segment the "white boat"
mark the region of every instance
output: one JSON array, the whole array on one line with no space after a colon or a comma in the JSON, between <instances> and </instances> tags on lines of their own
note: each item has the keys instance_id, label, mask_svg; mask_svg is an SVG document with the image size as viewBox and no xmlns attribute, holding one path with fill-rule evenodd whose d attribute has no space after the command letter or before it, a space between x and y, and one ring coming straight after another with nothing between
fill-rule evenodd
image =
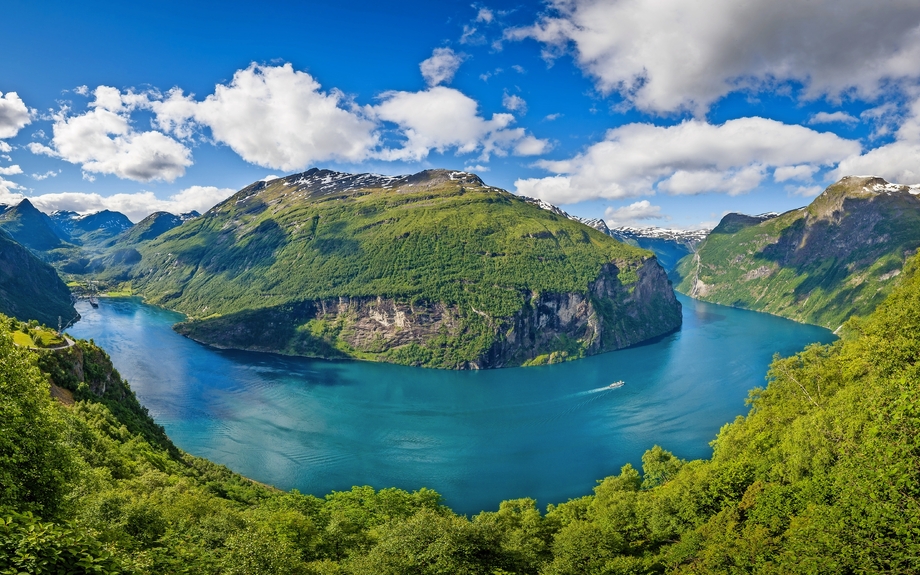
<instances>
[{"instance_id":1,"label":"white boat","mask_svg":"<svg viewBox=\"0 0 920 575\"><path fill-rule=\"evenodd\" d=\"M622 380L620 380L610 384L607 389L616 389L622 387L626 383Z\"/></svg>"}]
</instances>

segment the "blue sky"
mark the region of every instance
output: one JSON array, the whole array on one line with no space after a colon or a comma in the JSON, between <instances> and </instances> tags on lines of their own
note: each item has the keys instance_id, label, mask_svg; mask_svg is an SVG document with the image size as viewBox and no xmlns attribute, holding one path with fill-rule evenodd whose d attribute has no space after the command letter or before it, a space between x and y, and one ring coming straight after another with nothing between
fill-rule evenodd
<instances>
[{"instance_id":1,"label":"blue sky","mask_svg":"<svg viewBox=\"0 0 920 575\"><path fill-rule=\"evenodd\" d=\"M491 185L545 199L576 215L606 218L611 225L651 225L689 228L712 225L726 212L784 211L806 204L828 184L845 174L876 174L900 183L920 183L920 4L913 1L779 0L559 0L547 3L471 2L283 2L243 3L5 2L0 27L6 48L0 68L0 204L28 197L41 209L120 210L136 221L153 210L202 210L255 180L317 167L396 174L437 167L473 170Z\"/></svg>"}]
</instances>

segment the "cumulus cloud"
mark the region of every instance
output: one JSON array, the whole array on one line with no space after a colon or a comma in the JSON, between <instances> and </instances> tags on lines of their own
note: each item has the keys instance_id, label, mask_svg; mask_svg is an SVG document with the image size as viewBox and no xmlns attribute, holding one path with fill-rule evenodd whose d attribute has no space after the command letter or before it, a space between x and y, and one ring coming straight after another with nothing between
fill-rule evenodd
<instances>
[{"instance_id":1,"label":"cumulus cloud","mask_svg":"<svg viewBox=\"0 0 920 575\"><path fill-rule=\"evenodd\" d=\"M859 154L854 154L840 162L835 170L829 174L834 180L849 175L875 175L880 176L891 182L910 184L920 183L920 95L916 95L907 107L907 111L894 133L895 141ZM878 110L878 117L889 117L894 114L888 109Z\"/></svg>"},{"instance_id":2,"label":"cumulus cloud","mask_svg":"<svg viewBox=\"0 0 920 575\"><path fill-rule=\"evenodd\" d=\"M9 92L4 94L0 91L0 139L15 137L22 128L31 122L30 114L28 109L16 92Z\"/></svg>"},{"instance_id":3,"label":"cumulus cloud","mask_svg":"<svg viewBox=\"0 0 920 575\"><path fill-rule=\"evenodd\" d=\"M859 122L859 119L845 112L838 111L832 113L820 112L811 117L808 122L811 125L826 123L835 123L854 124Z\"/></svg>"},{"instance_id":4,"label":"cumulus cloud","mask_svg":"<svg viewBox=\"0 0 920 575\"><path fill-rule=\"evenodd\" d=\"M780 182L791 180L805 181L811 179L814 174L819 168L816 166L805 164L793 166L785 166L776 168L773 176L775 181Z\"/></svg>"},{"instance_id":5,"label":"cumulus cloud","mask_svg":"<svg viewBox=\"0 0 920 575\"><path fill-rule=\"evenodd\" d=\"M420 69L423 77L429 86L435 86L444 83L449 83L453 78L465 58L465 54L457 53L449 48L435 48L431 57L425 60L420 63Z\"/></svg>"},{"instance_id":6,"label":"cumulus cloud","mask_svg":"<svg viewBox=\"0 0 920 575\"><path fill-rule=\"evenodd\" d=\"M527 104L525 100L519 96L506 93L503 94L502 105L508 110L514 112L518 112L523 115L526 114Z\"/></svg>"},{"instance_id":7,"label":"cumulus cloud","mask_svg":"<svg viewBox=\"0 0 920 575\"><path fill-rule=\"evenodd\" d=\"M13 175L22 174L23 172L19 165L12 165L7 167L0 167L0 175L7 175L5 176Z\"/></svg>"},{"instance_id":8,"label":"cumulus cloud","mask_svg":"<svg viewBox=\"0 0 920 575\"><path fill-rule=\"evenodd\" d=\"M592 145L581 154L566 160L537 162L537 166L555 174L548 177L516 180L515 185L519 193L562 205L597 198L622 198L653 194L657 191L672 194L695 194L707 192L744 193L758 186L770 168L795 167L803 164L829 166L861 151L858 142L841 138L831 133L822 133L797 125L790 125L763 118L753 117L733 120L717 125L697 120L688 120L674 126L664 127L641 123L629 124L608 131L604 140Z\"/></svg>"},{"instance_id":9,"label":"cumulus cloud","mask_svg":"<svg viewBox=\"0 0 920 575\"><path fill-rule=\"evenodd\" d=\"M115 88L100 86L93 93L95 97L88 112L71 116L67 107L54 114L53 135L49 147L34 141L27 146L33 153L56 157L81 166L85 173L111 174L121 178L144 182L159 180L170 182L185 174L185 168L192 164L190 150L181 143L159 131L136 131L131 123L130 113L148 102L145 95L128 92L123 94Z\"/></svg>"},{"instance_id":10,"label":"cumulus cloud","mask_svg":"<svg viewBox=\"0 0 920 575\"><path fill-rule=\"evenodd\" d=\"M433 150L443 152L453 148L462 155L480 150L482 160L487 160L491 154L507 155L509 149L518 155L531 155L539 145L546 146L546 142L527 135L523 128L510 128L515 118L510 114L494 114L490 120L479 115L477 102L457 90L441 86L436 86L422 92L390 92L383 95L381 103L371 109L377 119L396 124L406 139L402 148L384 150L378 155L384 160L422 160Z\"/></svg>"},{"instance_id":11,"label":"cumulus cloud","mask_svg":"<svg viewBox=\"0 0 920 575\"><path fill-rule=\"evenodd\" d=\"M663 219L665 216L661 214L661 207L653 205L647 200L642 200L629 205L617 208L606 207L604 215L607 225L612 228L633 225L645 221L655 219Z\"/></svg>"},{"instance_id":12,"label":"cumulus cloud","mask_svg":"<svg viewBox=\"0 0 920 575\"><path fill-rule=\"evenodd\" d=\"M57 210L69 210L83 214L96 212L107 209L123 213L136 223L153 212L164 211L179 214L194 210L202 213L233 194L235 190L210 186L191 186L163 200L156 197L153 192L123 193L105 197L95 193L66 192L45 194L29 197L30 201L39 209L47 213Z\"/></svg>"},{"instance_id":13,"label":"cumulus cloud","mask_svg":"<svg viewBox=\"0 0 920 575\"><path fill-rule=\"evenodd\" d=\"M476 21L481 22L488 24L494 20L494 12L487 8L480 8L477 14Z\"/></svg>"},{"instance_id":14,"label":"cumulus cloud","mask_svg":"<svg viewBox=\"0 0 920 575\"><path fill-rule=\"evenodd\" d=\"M229 85L216 85L214 93L199 102L175 88L162 100L150 103L156 114L159 127L182 137L189 137L195 124L209 128L214 140L227 145L248 162L264 167L289 171L303 168L312 163L332 160L347 161L362 161L377 143L375 124L362 116L338 90L323 92L318 82L307 73L294 70L290 64L279 66L252 65L237 71Z\"/></svg>"},{"instance_id":15,"label":"cumulus cloud","mask_svg":"<svg viewBox=\"0 0 920 575\"><path fill-rule=\"evenodd\" d=\"M920 5L914 0L893 0L882 5L858 0L745 0L551 0L552 11L531 26L506 30L505 40L532 38L545 45L544 56L551 59L571 50L579 66L595 80L597 88L604 93L617 92L641 110L659 113L690 110L700 115L714 102L730 92L774 86L777 82L794 81L804 85L804 98L837 97L846 92L868 100L876 96L888 81L918 77L920 56Z\"/></svg>"}]
</instances>

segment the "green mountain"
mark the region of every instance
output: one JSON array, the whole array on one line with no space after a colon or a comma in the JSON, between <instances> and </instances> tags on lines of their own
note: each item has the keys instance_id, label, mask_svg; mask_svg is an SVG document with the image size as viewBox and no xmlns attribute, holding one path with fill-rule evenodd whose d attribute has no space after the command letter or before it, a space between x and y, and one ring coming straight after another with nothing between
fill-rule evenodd
<instances>
[{"instance_id":1,"label":"green mountain","mask_svg":"<svg viewBox=\"0 0 920 575\"><path fill-rule=\"evenodd\" d=\"M494 367L558 361L621 348L673 331L680 325L680 308L665 274L651 253L622 244L595 230L535 206L507 192L486 185L475 175L438 169L400 177L340 173L314 169L304 173L253 184L204 214L154 239L134 245L116 244L116 249L137 249L140 261L108 265L108 278L130 279L134 290L151 302L185 312L191 320L177 327L182 334L216 346L324 357L354 357L433 367L465 368Z\"/></svg>"},{"instance_id":2,"label":"green mountain","mask_svg":"<svg viewBox=\"0 0 920 575\"><path fill-rule=\"evenodd\" d=\"M49 326L57 327L59 316L65 325L78 316L72 304L70 291L51 266L41 261L27 249L15 241L4 231L0 229L0 313L15 317L21 320L36 320Z\"/></svg>"},{"instance_id":3,"label":"green mountain","mask_svg":"<svg viewBox=\"0 0 920 575\"><path fill-rule=\"evenodd\" d=\"M139 242L151 240L156 238L168 231L179 226L186 221L200 215L196 212L190 212L186 214L178 215L162 211L153 213L148 216L133 226L123 231L116 240L117 243L132 245Z\"/></svg>"},{"instance_id":4,"label":"green mountain","mask_svg":"<svg viewBox=\"0 0 920 575\"><path fill-rule=\"evenodd\" d=\"M43 252L67 246L67 242L63 238L67 237L66 233L57 226L50 217L34 207L28 199L24 199L16 206L8 209L0 214L0 228L7 232L17 242L36 252Z\"/></svg>"},{"instance_id":5,"label":"green mountain","mask_svg":"<svg viewBox=\"0 0 920 575\"><path fill-rule=\"evenodd\" d=\"M915 573L920 571L920 385L920 275L914 258L898 279L900 286L867 318L849 322L838 343L811 346L793 357L775 359L768 374L768 386L752 390L750 414L725 425L713 442L713 458L687 462L656 445L643 454L641 470L629 466L597 483L593 494L544 508L528 497L506 501L473 517L459 516L443 505L437 492L357 487L322 497L273 489L177 449L154 422L100 348L83 340L67 350L37 353L13 346L9 334L0 332L0 569L10 573L249 574L434 575L448 573L530 575L693 574L720 573Z\"/></svg>"},{"instance_id":6,"label":"green mountain","mask_svg":"<svg viewBox=\"0 0 920 575\"><path fill-rule=\"evenodd\" d=\"M849 176L830 186L807 207L777 215L755 217L738 214L728 214L699 247L697 253L682 259L676 271L679 276L678 291L703 300L771 313L836 329L851 315L867 315L889 294L908 257L920 247L920 201L911 187L887 183L882 178Z\"/></svg>"}]
</instances>

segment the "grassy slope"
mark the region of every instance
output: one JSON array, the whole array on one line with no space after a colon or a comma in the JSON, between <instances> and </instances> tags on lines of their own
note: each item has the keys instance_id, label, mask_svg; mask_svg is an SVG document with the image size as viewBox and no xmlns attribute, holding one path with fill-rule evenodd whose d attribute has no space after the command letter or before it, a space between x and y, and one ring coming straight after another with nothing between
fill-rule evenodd
<instances>
[{"instance_id":1,"label":"grassy slope","mask_svg":"<svg viewBox=\"0 0 920 575\"><path fill-rule=\"evenodd\" d=\"M594 494L540 511L532 499L505 501L498 510L467 519L439 505L437 493L359 488L319 498L270 490L173 448L123 384L109 386L102 398L90 392L114 374L102 351L83 341L78 349L86 355L86 383L70 379L66 357L40 363L53 378L77 391L75 407L41 406L27 425L46 430L39 436L6 434L5 455L38 441L38 453L64 448L50 463L52 471L68 470L64 481L45 485L54 492L19 489L24 469L12 459L0 457L0 473L13 481L1 484L0 565L34 573L36 557L72 568L66 572L354 574L510 573L555 575L635 573L908 573L920 570L920 387L920 278L913 263L898 282L902 284L870 318L850 323L837 344L810 347L794 357L774 360L767 388L753 391L751 413L723 427L714 445L713 459L683 462L657 447L644 454L642 474L630 466L599 483ZM28 367L35 354L14 350L0 334L0 370L14 377L0 379L0 413L20 413L25 393L7 393L7 383L22 373L47 397L45 381ZM77 567L73 557L93 558ZM0 425L13 425L5 415Z\"/></svg>"},{"instance_id":2,"label":"grassy slope","mask_svg":"<svg viewBox=\"0 0 920 575\"><path fill-rule=\"evenodd\" d=\"M618 259L634 270L649 254L619 243L595 230L539 209L507 193L484 187L465 187L453 182L411 193L380 189L315 197L297 197L277 179L253 196L245 190L205 215L169 232L140 250L145 257L134 285L154 303L162 303L195 317L268 307L306 299L375 296L468 304L496 316L508 316L524 305L523 291L585 292L603 264Z\"/></svg>"},{"instance_id":3,"label":"grassy slope","mask_svg":"<svg viewBox=\"0 0 920 575\"><path fill-rule=\"evenodd\" d=\"M761 223L714 230L699 248L697 256L691 255L682 260L677 270L681 280L675 289L708 301L767 312L835 329L852 314L865 315L877 306L890 292L907 257L920 247L920 200L906 192L892 195L862 193L862 180L842 181L830 187L807 208L789 212ZM707 286L701 291L694 288L697 278Z\"/></svg>"}]
</instances>

